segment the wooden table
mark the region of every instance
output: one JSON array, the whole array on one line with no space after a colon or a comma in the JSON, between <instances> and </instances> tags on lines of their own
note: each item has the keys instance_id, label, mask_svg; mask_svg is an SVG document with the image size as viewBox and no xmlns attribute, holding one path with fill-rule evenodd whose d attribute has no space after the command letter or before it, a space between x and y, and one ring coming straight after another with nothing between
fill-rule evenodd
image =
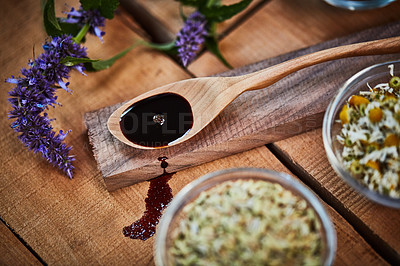
<instances>
[{"instance_id":1,"label":"wooden table","mask_svg":"<svg viewBox=\"0 0 400 266\"><path fill-rule=\"evenodd\" d=\"M18 140L15 133L10 129L6 114L10 110L7 93L13 86L3 82L1 93L3 119L1 125L0 218L0 264L119 264L153 265L153 250L154 238L144 241L125 238L122 234L122 228L139 218L143 212L148 183L144 182L109 193L97 167L88 141L87 130L83 123L83 115L87 112L124 101L157 86L194 76L207 76L227 70L214 56L207 52L202 53L186 70L172 59L158 52L139 47L135 49L108 70L83 77L78 73L73 73L70 87L74 92L72 96L60 91L59 100L64 106L49 110L50 116L58 118L52 123L55 129L73 129L65 140L74 147L73 152L76 156L74 179L70 180L38 156L27 150ZM400 211L375 204L356 193L337 176L329 165L322 143L321 128L294 137L178 172L169 182L174 194L192 180L215 170L233 167L260 167L288 173L299 179L317 194L329 212L337 232L338 246L335 264L340 265L400 264ZM396 21L400 10L400 1L380 10L360 12L350 12L329 6L320 0L283 0L263 1L257 0L240 15L220 25L221 50L232 65L238 67L372 27ZM174 36L181 24L177 5L174 1L141 0L136 3L140 9L121 8L115 19L107 22L105 42L102 46L96 38L89 37L86 44L92 57L108 58L127 47L139 38L152 38L158 40L166 40ZM32 56L32 46L39 52L46 36L41 25L40 4L36 1L5 1L0 11L0 44L1 80L16 75ZM57 14L66 9L62 1L56 1ZM136 16L139 21L147 21L142 25L132 20ZM77 6L77 1L66 1L71 6Z\"/></svg>"}]
</instances>

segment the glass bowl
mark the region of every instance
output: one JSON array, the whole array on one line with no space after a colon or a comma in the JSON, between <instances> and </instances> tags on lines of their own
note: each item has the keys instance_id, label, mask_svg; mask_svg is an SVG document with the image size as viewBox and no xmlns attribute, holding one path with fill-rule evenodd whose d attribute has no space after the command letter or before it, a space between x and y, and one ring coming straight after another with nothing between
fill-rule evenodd
<instances>
[{"instance_id":1,"label":"glass bowl","mask_svg":"<svg viewBox=\"0 0 400 266\"><path fill-rule=\"evenodd\" d=\"M308 208L312 208L315 212L317 218L321 226L320 232L322 237L323 248L322 253L322 260L324 265L332 265L336 250L336 233L328 215L324 208L315 195L303 185L296 181L289 175L264 169L252 168L234 168L215 172L205 175L185 186L174 198L166 210L161 219L157 230L155 244L155 262L157 266L171 265L167 251L172 240L172 233L178 225L182 215L183 208L198 197L200 193L226 181L243 180L260 180L279 184L285 189L290 191L295 195L303 199L307 202Z\"/></svg>"},{"instance_id":2,"label":"glass bowl","mask_svg":"<svg viewBox=\"0 0 400 266\"><path fill-rule=\"evenodd\" d=\"M369 199L377 203L394 208L400 208L400 199L393 198L379 193L369 189L364 185L357 181L343 165L342 150L343 152L343 145L339 143L336 137L339 133L342 127L340 122L336 122L339 120L339 114L343 106L350 97L352 95L358 94L361 91L369 91L367 83L373 86L383 82L387 82L391 79L389 65L393 64L395 73L400 71L400 61L392 61L374 65L362 70L347 80L334 97L330 103L325 114L323 122L323 141L328 159L336 173L346 182L357 191Z\"/></svg>"}]
</instances>

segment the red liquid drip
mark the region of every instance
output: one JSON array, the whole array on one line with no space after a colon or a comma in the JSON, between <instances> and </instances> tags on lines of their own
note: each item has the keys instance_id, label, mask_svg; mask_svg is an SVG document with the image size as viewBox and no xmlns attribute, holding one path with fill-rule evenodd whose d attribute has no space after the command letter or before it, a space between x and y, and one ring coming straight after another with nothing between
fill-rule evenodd
<instances>
[{"instance_id":1,"label":"red liquid drip","mask_svg":"<svg viewBox=\"0 0 400 266\"><path fill-rule=\"evenodd\" d=\"M149 238L155 234L156 228L163 211L167 206L172 199L173 198L171 189L168 183L169 179L173 176L174 173L168 173L164 171L162 175L151 180L150 181L150 186L145 201L146 205L146 209L142 217L131 225L123 228L123 234L127 237L138 239L145 240ZM162 162L163 169L168 165L165 161L166 157L158 159Z\"/></svg>"}]
</instances>

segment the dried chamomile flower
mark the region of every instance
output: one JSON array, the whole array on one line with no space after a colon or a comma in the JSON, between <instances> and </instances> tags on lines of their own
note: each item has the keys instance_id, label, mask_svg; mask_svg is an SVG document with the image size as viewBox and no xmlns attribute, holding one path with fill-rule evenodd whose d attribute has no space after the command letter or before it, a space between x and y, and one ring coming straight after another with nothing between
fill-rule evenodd
<instances>
[{"instance_id":1,"label":"dried chamomile flower","mask_svg":"<svg viewBox=\"0 0 400 266\"><path fill-rule=\"evenodd\" d=\"M183 211L183 218L172 235L173 240L168 252L173 265L266 265L321 264L321 255L323 247L320 230L320 222L314 210L308 207L307 202L285 189L281 185L259 180L226 181L207 191L202 192L199 197L185 207Z\"/></svg>"}]
</instances>

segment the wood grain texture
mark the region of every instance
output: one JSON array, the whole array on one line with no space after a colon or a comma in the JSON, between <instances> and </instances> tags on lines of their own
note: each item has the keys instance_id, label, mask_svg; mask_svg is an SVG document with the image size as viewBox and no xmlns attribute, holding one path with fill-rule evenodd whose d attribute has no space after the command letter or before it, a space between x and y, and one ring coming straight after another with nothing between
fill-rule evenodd
<instances>
[{"instance_id":1,"label":"wood grain texture","mask_svg":"<svg viewBox=\"0 0 400 266\"><path fill-rule=\"evenodd\" d=\"M43 265L36 258L13 234L1 221L0 223L0 265Z\"/></svg>"},{"instance_id":2,"label":"wood grain texture","mask_svg":"<svg viewBox=\"0 0 400 266\"><path fill-rule=\"evenodd\" d=\"M158 149L161 147L153 147L143 146L129 140L124 134L120 124L121 118L126 111L132 106L149 98L168 93L176 94L184 98L191 105L191 114L193 118L192 128L182 136L170 142L167 146L177 145L188 140L199 132L211 122L220 112L243 92L265 88L289 75L302 69L329 61L352 57L372 55L379 55L400 53L400 37L393 37L385 39L346 45L331 48L304 55L258 71L244 75L232 77L204 77L184 80L165 85L140 95L126 102L111 114L107 122L107 127L111 134L119 140L128 145L134 148L145 149ZM168 118L166 118L166 123L165 128L168 128ZM134 126L138 126L138 122L134 122ZM185 122L182 118L179 123ZM143 113L137 115L148 115ZM284 103L285 106L290 103ZM147 130L146 127L141 130ZM269 99L273 101L276 99Z\"/></svg>"},{"instance_id":3,"label":"wood grain texture","mask_svg":"<svg viewBox=\"0 0 400 266\"><path fill-rule=\"evenodd\" d=\"M242 66L258 61L258 58L274 56L336 37L359 31L368 27L398 20L397 14L400 10L400 2L396 2L388 7L376 10L359 12L350 12L329 6L318 0L303 1L299 0L282 0L272 2L266 5L221 42L221 49L234 66ZM311 132L282 141L277 144L293 163L303 170L310 178L315 175L315 187L327 194L330 203L343 210L342 214L351 213L352 223L358 230L365 230L365 235L370 235L376 245L380 245L395 258L398 253L398 215L396 211L375 205L360 196L341 181L330 168L324 152L317 152L323 149L320 135L316 136ZM205 76L222 71L226 68L210 54L205 53L188 68L197 76ZM340 69L340 73L345 73L349 77L358 71L358 65L351 69ZM325 80L318 80L315 84L327 82ZM259 23L263 23L264 27L258 27ZM375 210L378 216L375 222ZM242 41L251 38L250 42ZM339 87L331 87L333 91ZM326 185L330 190L323 189ZM299 146L296 141L300 141Z\"/></svg>"},{"instance_id":4,"label":"wood grain texture","mask_svg":"<svg viewBox=\"0 0 400 266\"><path fill-rule=\"evenodd\" d=\"M74 73L71 79L71 89L75 90L72 96L60 91L59 100L64 106L49 110L51 117L58 117L52 124L57 129L73 129L65 141L74 146L73 153L77 157L75 176L73 180L68 180L63 174L47 164L43 159L29 151L17 140L16 134L9 129L9 121L3 118L0 122L0 215L40 256L47 264L76 265L96 264L103 265L154 265L152 260L154 238L145 242L123 238L122 227L131 223L142 215L148 184L144 182L111 193L107 191L90 149L86 130L82 122L82 116L86 112L131 98L151 88L189 77L177 65L158 53L142 49L135 49L109 70L84 77ZM40 22L40 9L37 1L20 0L22 1L3 1L0 11L0 23L3 27L0 33L0 64L3 71L0 74L2 80L17 74L20 68L25 65L32 52L32 45L35 44L37 54L45 37ZM262 152L258 149L221 160L180 172L170 181L174 195L188 182L210 171L228 167L246 166L271 168L280 171L285 171L268 151ZM377 264L385 263L353 229L340 218L330 211L337 229L339 240L337 263L366 265L370 263ZM111 22L107 22L105 44L101 46L96 38L89 37L87 44L91 56L108 58L131 44L138 36L130 31L127 24L130 19L122 13L122 17L118 16ZM0 98L5 103L11 85L3 83ZM10 110L7 103L0 105L3 114ZM77 6L77 1L66 1L71 6ZM56 7L65 7L57 1Z\"/></svg>"},{"instance_id":5,"label":"wood grain texture","mask_svg":"<svg viewBox=\"0 0 400 266\"><path fill-rule=\"evenodd\" d=\"M121 5L127 8L140 5L141 12L147 12L152 18L148 18L147 22L150 24L152 23L151 19L153 18L154 24L161 24L165 27L167 31L162 33L160 32L156 33L156 35L162 34L166 35L172 40L182 27L183 23L179 10L180 3L177 1L153 0L121 0ZM263 2L267 2L267 0L253 0L251 4L243 11L230 19L218 24L217 29L217 34L222 34L232 27L236 23L250 12L258 5ZM194 8L186 6L183 9L185 15L187 16L194 11ZM222 0L223 5L230 5L238 2L238 0ZM131 13L134 17L141 16L138 12L131 8Z\"/></svg>"},{"instance_id":6,"label":"wood grain texture","mask_svg":"<svg viewBox=\"0 0 400 266\"><path fill-rule=\"evenodd\" d=\"M353 12L333 7L320 0L275 0L267 3L246 21L220 42L221 51L232 66L236 68L255 63L264 58L270 58L336 38L344 36L361 31L365 29L399 20L400 2L396 2L384 8L369 11ZM207 76L228 70L221 62L207 51L187 68L198 77Z\"/></svg>"},{"instance_id":7,"label":"wood grain texture","mask_svg":"<svg viewBox=\"0 0 400 266\"><path fill-rule=\"evenodd\" d=\"M78 73L72 73L70 88L74 91L72 96L60 89L58 101L64 106L48 110L49 116L58 118L51 123L56 131L72 129L64 141L73 146L72 154L76 156L74 179L70 180L61 172L47 163L46 160L28 150L17 138L17 134L9 127L11 121L6 119L6 113L11 110L6 98L13 85L2 82L0 94L2 118L0 122L0 215L28 245L32 247L46 263L68 265L105 264L124 265L129 264L146 265L151 261L153 248L151 241L143 243L124 238L121 229L132 222L135 214L140 215L140 210L147 192L146 184L128 190L132 200L118 202L116 198L107 192L89 146L86 129L82 121L84 113L133 97L155 86L187 78L188 76L183 70L166 56L143 48L138 48L133 50L108 70L97 73L88 73L87 78ZM19 76L20 70L32 56L32 46L36 46L36 55L42 52L41 46L46 37L41 24L40 2L24 0L15 2L6 0L0 10L0 25L2 25L0 48L1 81L13 75ZM128 47L139 37L130 30L128 23L132 23L127 15L122 12L111 21L107 21L103 45L93 36L88 37L86 45L91 58L108 58ZM63 3L55 2L57 9L69 10ZM67 5L77 7L79 1L67 1Z\"/></svg>"},{"instance_id":8,"label":"wood grain texture","mask_svg":"<svg viewBox=\"0 0 400 266\"><path fill-rule=\"evenodd\" d=\"M363 230L368 230L368 233L377 237L371 239L383 248L394 261L400 262L400 240L398 236L400 235L400 211L376 204L368 200L350 187L337 175L331 167L327 159L322 140L322 130L320 129L303 134L273 144L282 151L294 165L307 174L306 178L311 179L310 182L314 182L320 193L324 193L337 199L336 205L343 210L350 212L349 219L353 220L353 224L361 224L358 227ZM365 225L366 229L361 228Z\"/></svg>"},{"instance_id":9,"label":"wood grain texture","mask_svg":"<svg viewBox=\"0 0 400 266\"><path fill-rule=\"evenodd\" d=\"M396 58L398 55L372 56L354 59L344 59L321 64L301 70L264 89L244 93L234 101L214 120L198 134L186 142L172 147L154 150L141 150L129 147L114 138L107 130L107 121L112 112L121 105L112 106L86 114L85 120L89 133L90 141L93 146L95 156L106 183L108 189L113 190L158 176L163 172L157 159L161 156L167 156L171 171L176 171L207 162L232 154L289 137L320 126L322 116L335 91L347 78L342 73L354 73L363 68L374 63ZM253 72L295 57L334 46L395 36L400 28L400 23L394 23L323 43L314 46L262 61L258 63L221 74L221 76L235 76Z\"/></svg>"}]
</instances>

